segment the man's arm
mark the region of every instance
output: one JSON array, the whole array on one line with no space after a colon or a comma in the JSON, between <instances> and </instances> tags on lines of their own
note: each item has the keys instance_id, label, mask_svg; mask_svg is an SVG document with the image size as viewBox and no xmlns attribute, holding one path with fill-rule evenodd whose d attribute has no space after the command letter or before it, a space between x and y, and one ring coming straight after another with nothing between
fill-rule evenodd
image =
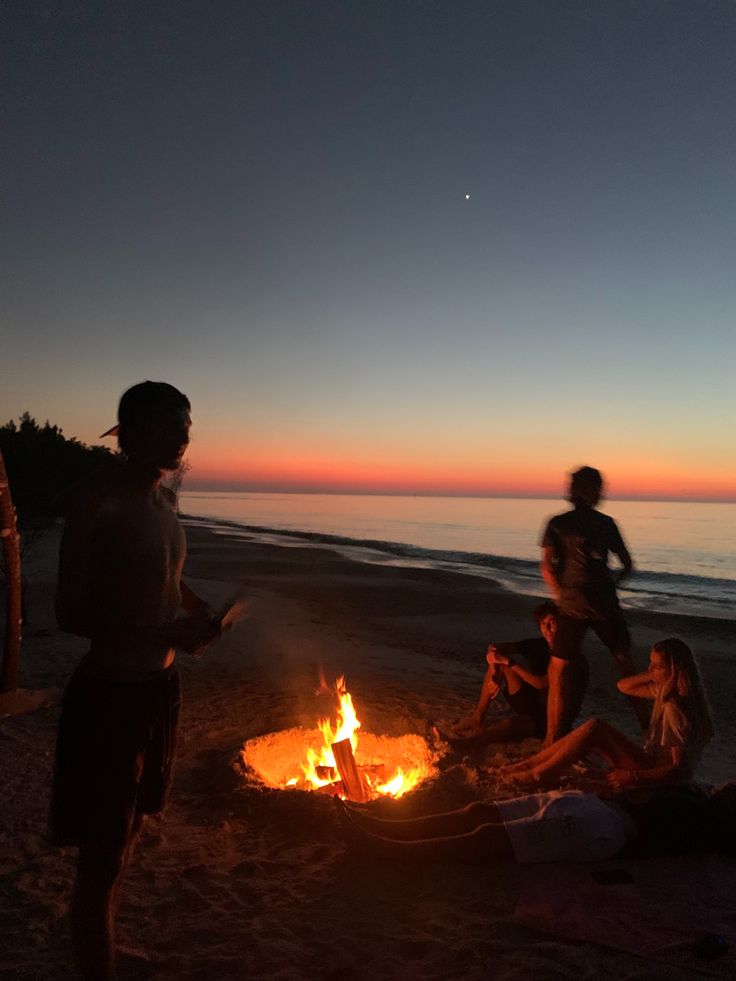
<instances>
[{"instance_id":1,"label":"man's arm","mask_svg":"<svg viewBox=\"0 0 736 981\"><path fill-rule=\"evenodd\" d=\"M538 690L546 689L548 685L546 671L543 675L536 674L516 663L512 663L508 666L514 673L524 681L533 687Z\"/></svg>"},{"instance_id":2,"label":"man's arm","mask_svg":"<svg viewBox=\"0 0 736 981\"><path fill-rule=\"evenodd\" d=\"M212 615L211 609L207 603L195 594L191 588L181 579L180 583L181 605L184 610L191 616L199 619L208 617Z\"/></svg>"},{"instance_id":3,"label":"man's arm","mask_svg":"<svg viewBox=\"0 0 736 981\"><path fill-rule=\"evenodd\" d=\"M654 680L650 672L646 671L638 674L620 678L617 682L617 687L619 691L626 695L650 699L654 699Z\"/></svg>"},{"instance_id":4,"label":"man's arm","mask_svg":"<svg viewBox=\"0 0 736 981\"><path fill-rule=\"evenodd\" d=\"M547 676L546 672L540 675L529 670L516 662L513 657L516 652L516 644L512 642L490 645L487 654L487 660L489 664L497 664L512 671L521 679L536 689L541 690L547 688Z\"/></svg>"},{"instance_id":5,"label":"man's arm","mask_svg":"<svg viewBox=\"0 0 736 981\"><path fill-rule=\"evenodd\" d=\"M622 567L616 574L616 584L618 585L633 572L634 567L632 558L616 524L614 523L614 540L610 549L620 562Z\"/></svg>"},{"instance_id":6,"label":"man's arm","mask_svg":"<svg viewBox=\"0 0 736 981\"><path fill-rule=\"evenodd\" d=\"M550 545L542 545L542 558L540 566L542 576L549 590L553 597L558 598L560 593L560 584L557 575L557 564L554 548Z\"/></svg>"}]
</instances>

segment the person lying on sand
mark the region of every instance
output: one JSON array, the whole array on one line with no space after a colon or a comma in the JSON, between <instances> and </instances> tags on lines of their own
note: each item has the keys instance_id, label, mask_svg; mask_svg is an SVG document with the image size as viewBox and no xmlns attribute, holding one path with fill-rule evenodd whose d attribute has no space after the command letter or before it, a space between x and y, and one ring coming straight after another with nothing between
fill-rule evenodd
<instances>
[{"instance_id":1,"label":"person lying on sand","mask_svg":"<svg viewBox=\"0 0 736 981\"><path fill-rule=\"evenodd\" d=\"M720 849L733 852L736 811L736 783L729 783L712 791L686 786L656 788L624 794L610 800L579 791L553 791L492 802L474 802L456 811L404 820L384 820L348 804L344 808L346 831L353 846L388 859L431 860L447 859L504 861L509 860L522 864L554 862L593 862L624 854L642 858L691 851Z\"/></svg>"},{"instance_id":2,"label":"person lying on sand","mask_svg":"<svg viewBox=\"0 0 736 981\"><path fill-rule=\"evenodd\" d=\"M547 671L553 641L557 627L557 610L554 604L548 601L541 604L533 611L541 636L518 641L489 645L486 657L488 665L477 706L472 712L445 731L441 726L435 727L436 734L455 748L474 748L496 742L509 742L531 737L543 738L546 731L546 701ZM511 711L511 715L483 728L482 723L490 704L503 691ZM521 657L526 664L518 662Z\"/></svg>"},{"instance_id":3,"label":"person lying on sand","mask_svg":"<svg viewBox=\"0 0 736 981\"><path fill-rule=\"evenodd\" d=\"M657 642L651 649L648 671L619 679L618 687L624 694L654 701L650 723L643 746L638 745L609 723L596 718L591 719L537 754L500 768L495 772L515 783L548 785L571 773L573 765L594 753L612 767L603 778L611 788L618 791L644 786L690 781L703 749L713 736L712 721L696 661L688 646L676 637ZM601 776L600 766L575 770L577 779Z\"/></svg>"},{"instance_id":4,"label":"person lying on sand","mask_svg":"<svg viewBox=\"0 0 736 981\"><path fill-rule=\"evenodd\" d=\"M50 828L51 840L58 845L77 845L79 852L71 912L72 938L80 972L85 981L110 981L115 975L114 917L121 879L145 816L161 811L171 775L179 709L179 683L174 663L176 648L197 654L220 635L223 625L180 579L186 552L184 533L178 521L173 493L160 484L165 471L176 470L189 443L190 403L180 391L164 383L143 382L124 393L119 403L117 433L123 457L95 474L79 489L68 511L61 547L56 608L60 629L90 639L90 648L71 678L64 695L57 740ZM178 620L179 607L190 615Z\"/></svg>"}]
</instances>

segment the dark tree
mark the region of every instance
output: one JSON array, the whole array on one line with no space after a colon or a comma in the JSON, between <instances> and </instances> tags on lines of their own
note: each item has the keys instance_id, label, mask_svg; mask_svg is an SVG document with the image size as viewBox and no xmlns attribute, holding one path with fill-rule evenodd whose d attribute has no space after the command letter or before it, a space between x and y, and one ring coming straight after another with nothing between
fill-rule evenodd
<instances>
[{"instance_id":1,"label":"dark tree","mask_svg":"<svg viewBox=\"0 0 736 981\"><path fill-rule=\"evenodd\" d=\"M0 449L3 455L13 499L21 525L63 514L66 499L70 489L89 473L114 456L107 447L86 445L76 439L64 437L62 430L48 421L42 426L26 411L15 424L12 420L0 428Z\"/></svg>"}]
</instances>

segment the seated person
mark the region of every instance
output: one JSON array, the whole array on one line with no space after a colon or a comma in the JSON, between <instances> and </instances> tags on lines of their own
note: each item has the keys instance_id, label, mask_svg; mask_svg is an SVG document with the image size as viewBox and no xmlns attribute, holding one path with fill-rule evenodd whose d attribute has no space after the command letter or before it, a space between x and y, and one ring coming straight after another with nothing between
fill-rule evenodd
<instances>
[{"instance_id":1,"label":"seated person","mask_svg":"<svg viewBox=\"0 0 736 981\"><path fill-rule=\"evenodd\" d=\"M546 704L547 670L557 623L557 609L552 602L544 602L535 609L534 614L541 636L512 642L489 645L486 657L488 666L476 709L445 732L438 728L435 733L456 748L473 748L495 742L507 742L531 737L544 738L546 730ZM505 687L506 700L513 714L482 729L483 719L491 703ZM523 658L527 666L518 662L516 658Z\"/></svg>"},{"instance_id":2,"label":"seated person","mask_svg":"<svg viewBox=\"0 0 736 981\"><path fill-rule=\"evenodd\" d=\"M605 775L606 783L617 792L644 786L682 783L690 780L703 749L713 735L712 723L697 664L688 646L676 637L657 642L651 649L648 670L640 674L621 678L617 687L625 694L654 701L650 723L642 748L609 723L593 718L535 755L500 768L498 773L516 783L550 784L571 773L573 765L595 752L612 767ZM600 769L576 769L577 778L601 776Z\"/></svg>"},{"instance_id":3,"label":"seated person","mask_svg":"<svg viewBox=\"0 0 736 981\"><path fill-rule=\"evenodd\" d=\"M598 861L624 853L640 857L719 848L733 853L733 822L736 817L736 782L709 792L688 786L652 788L644 793L631 793L609 800L579 791L552 791L502 801L472 803L456 811L408 820L385 820L346 805L346 827L354 844L374 854L391 859L435 860L449 858L468 860L483 858L496 862L510 860L522 864L567 861Z\"/></svg>"}]
</instances>

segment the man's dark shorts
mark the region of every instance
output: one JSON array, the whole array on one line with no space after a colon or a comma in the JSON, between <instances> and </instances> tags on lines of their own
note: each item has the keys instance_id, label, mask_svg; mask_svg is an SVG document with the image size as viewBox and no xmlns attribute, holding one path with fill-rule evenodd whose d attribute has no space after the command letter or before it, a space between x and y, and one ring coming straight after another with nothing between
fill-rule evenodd
<instances>
[{"instance_id":1,"label":"man's dark shorts","mask_svg":"<svg viewBox=\"0 0 736 981\"><path fill-rule=\"evenodd\" d=\"M572 661L580 656L583 638L589 628L593 630L605 646L614 654L625 654L630 650L631 644L629 632L622 613L618 611L605 618L597 619L582 619L558 614L557 627L552 646L552 653L555 658L566 661Z\"/></svg>"},{"instance_id":2,"label":"man's dark shorts","mask_svg":"<svg viewBox=\"0 0 736 981\"><path fill-rule=\"evenodd\" d=\"M154 814L162 810L171 776L180 703L180 686L177 671L172 667L146 678L130 682L111 682L92 677L79 670L72 676L64 695L57 742L50 821L50 837L56 845L78 845L84 841L103 839L123 846L127 840L136 814Z\"/></svg>"}]
</instances>

